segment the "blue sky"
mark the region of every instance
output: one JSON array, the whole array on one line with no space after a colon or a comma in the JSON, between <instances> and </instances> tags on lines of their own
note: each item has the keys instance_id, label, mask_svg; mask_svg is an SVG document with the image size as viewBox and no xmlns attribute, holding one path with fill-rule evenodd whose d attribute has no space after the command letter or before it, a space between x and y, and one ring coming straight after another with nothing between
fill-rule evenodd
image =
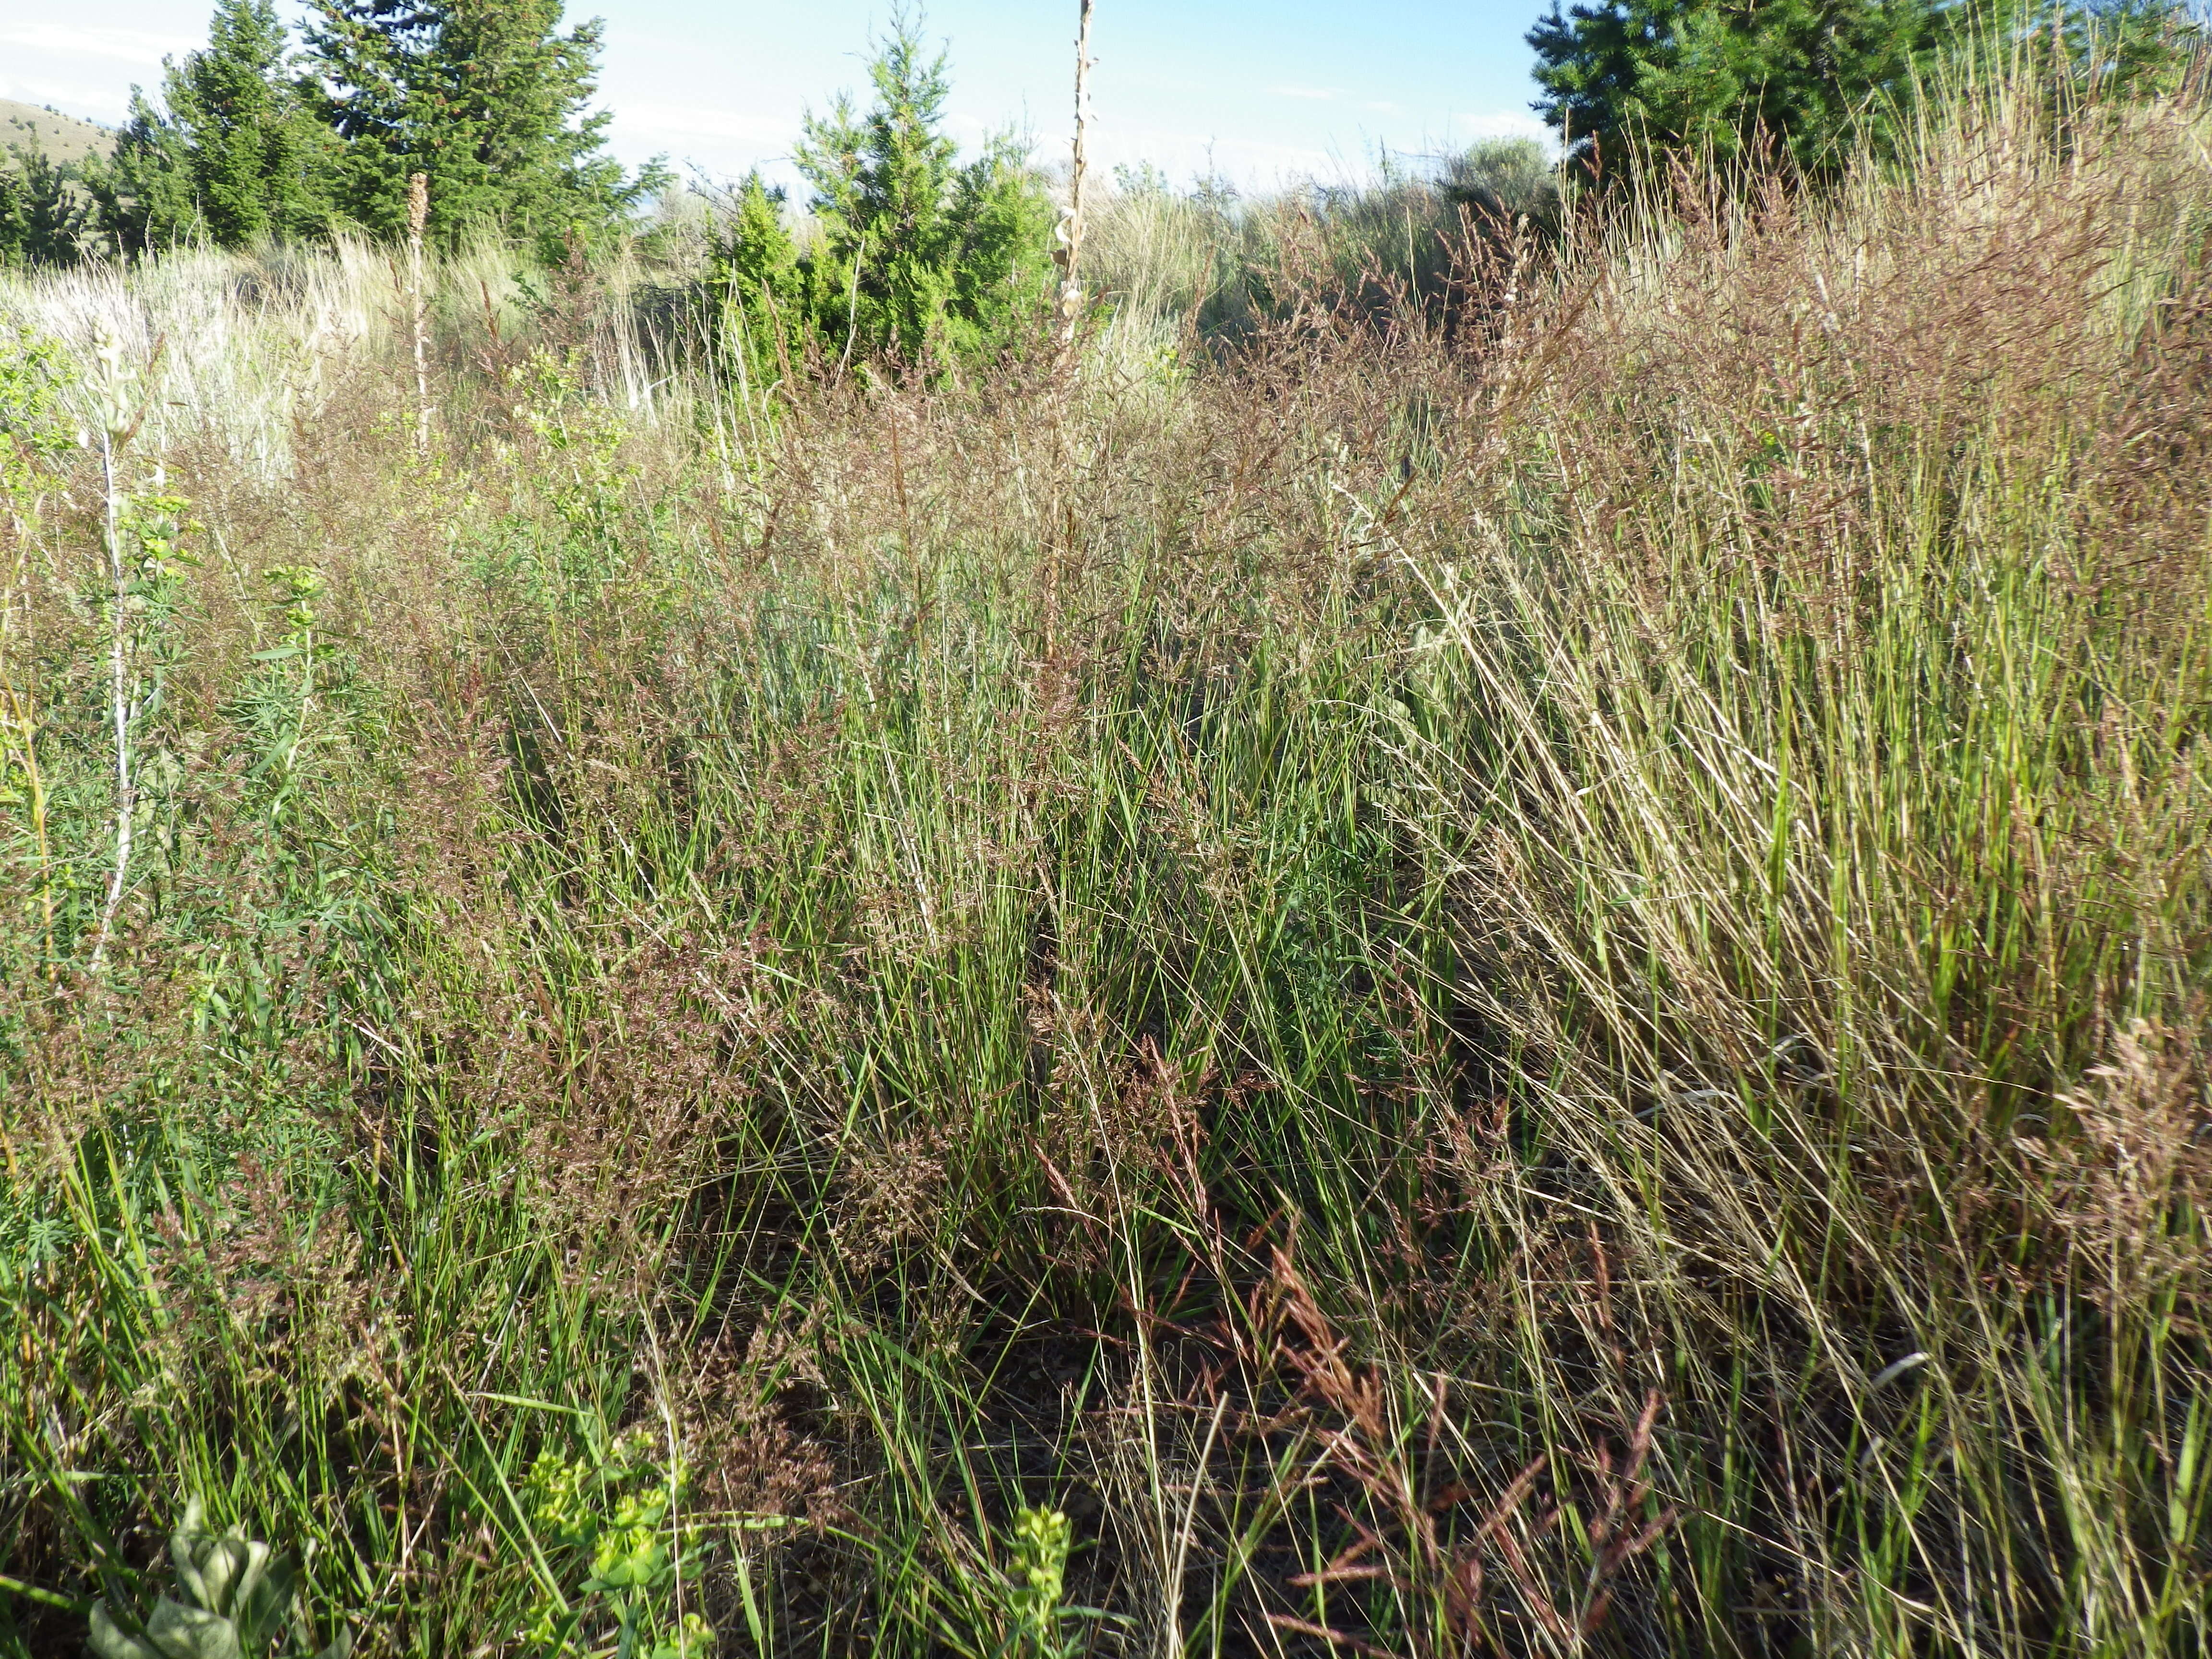
<instances>
[{"instance_id":1,"label":"blue sky","mask_svg":"<svg viewBox=\"0 0 2212 1659\"><path fill-rule=\"evenodd\" d=\"M1379 149L1417 155L1494 135L1535 131L1524 33L1540 8L1530 0L1096 0L1093 38L1096 150L1105 164L1152 161L1179 181L1210 169L1249 185L1305 176L1333 178L1365 172ZM571 0L570 16L601 15L607 25L600 101L614 112L613 149L631 162L659 152L720 179L760 163L781 176L804 109L864 83L864 47L889 17L889 0ZM120 119L131 82L157 87L161 56L201 45L212 0L0 0L0 94L110 123ZM927 33L949 41L953 82L950 125L965 141L1008 124L1028 132L1047 161L1066 155L1076 0L938 0L927 9Z\"/></svg>"}]
</instances>

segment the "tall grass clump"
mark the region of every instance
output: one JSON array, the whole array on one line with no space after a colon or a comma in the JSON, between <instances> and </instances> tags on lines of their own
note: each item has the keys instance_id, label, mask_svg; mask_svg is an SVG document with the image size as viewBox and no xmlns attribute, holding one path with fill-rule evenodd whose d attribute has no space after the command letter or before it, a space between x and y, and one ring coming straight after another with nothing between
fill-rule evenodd
<instances>
[{"instance_id":1,"label":"tall grass clump","mask_svg":"<svg viewBox=\"0 0 2212 1659\"><path fill-rule=\"evenodd\" d=\"M1656 1387L1680 1424L1680 1563L1711 1621L1731 1578L1790 1585L1789 1621L1814 1650L2178 1651L2203 1640L2205 1029L2208 951L2204 505L2207 179L2192 107L2096 112L2058 144L2032 108L1988 90L1954 111L1903 179L1864 174L1835 203L1679 191L1673 216L1632 220L1494 359L1486 399L1491 477L1455 560L1426 575L1437 609L1400 702L1411 787L1400 811L1450 921L1458 997L1512 1056L1505 1103L1528 1139L1493 1226L1528 1249L1550 1232L1640 1303L1634 1341L1596 1327L1535 1348L1538 1393L1610 1395L1617 1415Z\"/></svg>"},{"instance_id":2,"label":"tall grass clump","mask_svg":"<svg viewBox=\"0 0 2212 1659\"><path fill-rule=\"evenodd\" d=\"M1121 332L1190 330L1207 339L1240 340L1318 301L1377 320L1422 310L1449 318L1464 307L1474 275L1469 263L1510 246L1516 233L1541 240L1554 227L1561 203L1557 170L1542 145L1532 139L1486 140L1424 166L1387 155L1376 179L1332 184L1313 180L1270 195L1245 196L1218 179L1179 192L1157 170L1124 171L1119 188L1104 198L1092 235L1099 283Z\"/></svg>"},{"instance_id":3,"label":"tall grass clump","mask_svg":"<svg viewBox=\"0 0 2212 1659\"><path fill-rule=\"evenodd\" d=\"M2206 1261L2212 920L2206 114L2191 97L2063 111L2000 76L1828 195L1705 175L1573 205L1572 234L1461 238L1450 310L1269 255L1281 299L1164 365L1097 338L1080 374L1017 355L959 377L830 374L738 386L647 342L621 283L581 265L505 289L433 271L427 421L393 271L374 327L295 333L239 299L246 260L9 279L0 661L0 1652L61 1652L185 1589L183 1563L265 1548L298 1568L248 1610L270 1642L373 1653L2168 1655L2203 1644L2212 1563ZM235 400L94 429L117 386L185 386L152 310L218 271ZM1097 288L1185 307L1218 241L1094 224ZM106 490L76 429L117 434Z\"/></svg>"}]
</instances>

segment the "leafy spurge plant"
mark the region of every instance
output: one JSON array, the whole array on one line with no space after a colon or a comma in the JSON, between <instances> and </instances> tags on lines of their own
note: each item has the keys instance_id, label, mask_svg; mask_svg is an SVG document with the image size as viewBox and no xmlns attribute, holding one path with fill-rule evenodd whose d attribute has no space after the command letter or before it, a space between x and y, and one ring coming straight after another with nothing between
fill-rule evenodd
<instances>
[{"instance_id":1,"label":"leafy spurge plant","mask_svg":"<svg viewBox=\"0 0 2212 1659\"><path fill-rule=\"evenodd\" d=\"M167 674L180 650L173 625L188 594L187 572L200 562L185 545L185 538L201 527L187 519L190 500L167 489L161 469L155 467L146 487L131 492L118 485L112 442L103 453L107 507L108 570L92 592L92 608L106 614L110 645L110 711L115 749L116 826L114 863L94 951L94 971L100 967L128 881L135 826L146 798L139 757L145 721L157 711Z\"/></svg>"},{"instance_id":2,"label":"leafy spurge plant","mask_svg":"<svg viewBox=\"0 0 2212 1659\"><path fill-rule=\"evenodd\" d=\"M313 707L318 659L329 652L328 643L317 638L317 614L313 602L323 590L323 579L313 568L301 565L279 565L263 572L274 590L286 629L283 644L255 653L258 660L297 668L296 696L286 699L288 720L272 734L272 745L263 763L287 780L295 769Z\"/></svg>"},{"instance_id":3,"label":"leafy spurge plant","mask_svg":"<svg viewBox=\"0 0 2212 1659\"><path fill-rule=\"evenodd\" d=\"M1060 1511L1030 1508L1018 1512L1009 1532L1011 1569L1003 1576L1008 1632L1000 1652L1008 1659L1061 1659L1075 1651L1073 1638L1065 1627L1073 1613L1062 1606L1066 1567L1072 1547L1072 1528L1066 1515Z\"/></svg>"},{"instance_id":4,"label":"leafy spurge plant","mask_svg":"<svg viewBox=\"0 0 2212 1659\"><path fill-rule=\"evenodd\" d=\"M88 438L66 415L65 403L74 391L75 379L58 344L19 326L10 331L0 331L0 504L23 511L35 483L64 455Z\"/></svg>"},{"instance_id":5,"label":"leafy spurge plant","mask_svg":"<svg viewBox=\"0 0 2212 1659\"><path fill-rule=\"evenodd\" d=\"M680 1457L658 1463L642 1435L620 1436L599 1454L571 1458L551 1448L540 1452L526 1480L526 1492L542 1553L575 1580L574 1595L544 1597L522 1638L529 1650L546 1656L591 1656L591 1659L702 1659L714 1646L714 1631L699 1614L682 1607L686 1578L696 1580L706 1544L700 1528L680 1520L689 1474Z\"/></svg>"}]
</instances>

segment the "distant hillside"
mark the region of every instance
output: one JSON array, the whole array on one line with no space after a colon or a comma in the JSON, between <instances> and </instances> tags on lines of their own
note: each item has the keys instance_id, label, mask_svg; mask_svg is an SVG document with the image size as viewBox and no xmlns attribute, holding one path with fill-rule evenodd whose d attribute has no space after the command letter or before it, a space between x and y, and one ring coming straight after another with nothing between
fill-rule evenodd
<instances>
[{"instance_id":1,"label":"distant hillside","mask_svg":"<svg viewBox=\"0 0 2212 1659\"><path fill-rule=\"evenodd\" d=\"M75 161L112 149L115 134L96 124L21 101L0 99L0 149L28 149L35 143L50 159L58 161Z\"/></svg>"}]
</instances>

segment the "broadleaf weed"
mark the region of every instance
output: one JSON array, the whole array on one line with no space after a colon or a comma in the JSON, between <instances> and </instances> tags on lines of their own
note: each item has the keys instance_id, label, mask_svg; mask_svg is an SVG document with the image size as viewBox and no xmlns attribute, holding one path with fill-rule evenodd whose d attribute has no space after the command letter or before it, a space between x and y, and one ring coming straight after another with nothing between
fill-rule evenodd
<instances>
[{"instance_id":1,"label":"broadleaf weed","mask_svg":"<svg viewBox=\"0 0 2212 1659\"><path fill-rule=\"evenodd\" d=\"M541 1451L529 1470L523 1491L548 1560L571 1582L568 1593L540 1601L520 1638L530 1650L550 1655L612 1655L623 1659L701 1659L713 1650L715 1634L696 1609L684 1606L683 1587L688 1572L695 1598L708 1553L708 1535L700 1521L683 1518L690 1479L683 1461L655 1462L646 1438L635 1433L617 1437L600 1451L570 1457L550 1447Z\"/></svg>"}]
</instances>

